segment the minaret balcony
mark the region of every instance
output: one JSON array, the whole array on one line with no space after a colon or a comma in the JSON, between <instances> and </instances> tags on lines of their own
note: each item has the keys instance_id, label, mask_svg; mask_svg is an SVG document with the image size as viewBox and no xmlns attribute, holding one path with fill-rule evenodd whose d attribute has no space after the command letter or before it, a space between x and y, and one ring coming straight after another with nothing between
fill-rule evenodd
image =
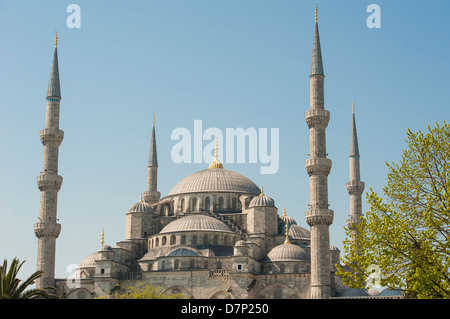
<instances>
[{"instance_id":1,"label":"minaret balcony","mask_svg":"<svg viewBox=\"0 0 450 319\"><path fill-rule=\"evenodd\" d=\"M348 230L349 229L352 229L358 224L362 221L361 220L359 216L350 216L346 221Z\"/></svg>"},{"instance_id":2,"label":"minaret balcony","mask_svg":"<svg viewBox=\"0 0 450 319\"><path fill-rule=\"evenodd\" d=\"M316 175L321 175L328 176L329 173L331 169L332 163L331 159L325 158L311 158L306 160L305 165L306 170L309 176Z\"/></svg>"},{"instance_id":3,"label":"minaret balcony","mask_svg":"<svg viewBox=\"0 0 450 319\"><path fill-rule=\"evenodd\" d=\"M37 180L38 186L41 191L50 190L60 191L59 190L62 184L63 179L62 176L58 175L54 173L45 173L37 176Z\"/></svg>"},{"instance_id":4,"label":"minaret balcony","mask_svg":"<svg viewBox=\"0 0 450 319\"><path fill-rule=\"evenodd\" d=\"M61 229L61 224L53 222L39 222L34 224L34 230L36 237L40 238L45 237L52 237L56 238L59 236Z\"/></svg>"},{"instance_id":5,"label":"minaret balcony","mask_svg":"<svg viewBox=\"0 0 450 319\"><path fill-rule=\"evenodd\" d=\"M330 112L326 110L322 109L311 109L305 112L305 120L309 128L327 128L330 117Z\"/></svg>"},{"instance_id":6,"label":"minaret balcony","mask_svg":"<svg viewBox=\"0 0 450 319\"><path fill-rule=\"evenodd\" d=\"M365 183L360 181L354 180L353 180L346 183L346 187L349 194L350 195L354 195L361 196L363 191L364 191L365 185Z\"/></svg>"},{"instance_id":7,"label":"minaret balcony","mask_svg":"<svg viewBox=\"0 0 450 319\"><path fill-rule=\"evenodd\" d=\"M328 226L332 224L334 216L334 211L327 208L312 208L308 210L307 210L305 214L306 221L309 226L322 225L326 225Z\"/></svg>"},{"instance_id":8,"label":"minaret balcony","mask_svg":"<svg viewBox=\"0 0 450 319\"><path fill-rule=\"evenodd\" d=\"M58 147L61 143L64 137L64 131L57 129L47 128L40 130L40 137L43 145L44 144L53 143L58 145Z\"/></svg>"}]
</instances>

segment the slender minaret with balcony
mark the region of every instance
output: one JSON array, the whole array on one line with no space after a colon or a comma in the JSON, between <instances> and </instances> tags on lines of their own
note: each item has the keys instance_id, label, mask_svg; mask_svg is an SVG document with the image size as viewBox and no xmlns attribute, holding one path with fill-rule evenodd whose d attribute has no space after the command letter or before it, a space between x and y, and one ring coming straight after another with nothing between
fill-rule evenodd
<instances>
[{"instance_id":1,"label":"slender minaret with balcony","mask_svg":"<svg viewBox=\"0 0 450 319\"><path fill-rule=\"evenodd\" d=\"M160 193L157 189L157 173L158 169L157 152L155 130L155 115L153 115L153 124L151 140L149 158L148 163L147 186L147 190L143 194L144 201L149 204L153 204L157 202L160 198Z\"/></svg>"},{"instance_id":2,"label":"slender minaret with balcony","mask_svg":"<svg viewBox=\"0 0 450 319\"><path fill-rule=\"evenodd\" d=\"M333 221L333 211L329 209L328 196L328 175L330 172L332 164L331 160L327 158L326 147L326 130L330 117L330 112L324 109L324 75L319 34L317 16L317 8L316 6L315 17L315 29L314 33L312 57L310 80L310 108L305 114L305 119L310 131L310 158L306 160L305 166L310 179L310 201L309 208L306 212L306 221L311 229L311 271L310 298L315 299L325 299L331 297L331 273L330 260L329 227Z\"/></svg>"},{"instance_id":3,"label":"slender minaret with balcony","mask_svg":"<svg viewBox=\"0 0 450 319\"><path fill-rule=\"evenodd\" d=\"M62 184L62 176L58 175L58 156L59 148L64 136L64 132L59 129L60 103L61 98L60 87L58 63L57 46L58 37L56 33L55 40L55 47L48 88L46 110L46 119L45 128L40 131L40 136L43 146L43 168L41 173L37 178L37 183L40 190L40 207L39 222L35 223L34 230L38 240L37 271L43 271L43 276L36 281L36 288L41 289L55 286L55 262L56 240L60 233L61 226L57 221L57 200L58 192Z\"/></svg>"},{"instance_id":4,"label":"slender minaret with balcony","mask_svg":"<svg viewBox=\"0 0 450 319\"><path fill-rule=\"evenodd\" d=\"M347 227L351 232L351 237L353 241L357 241L357 235L355 227L359 224L362 214L362 201L361 196L363 192L365 187L365 183L360 180L360 158L357 135L355 116L354 103L352 103L352 114L353 112L352 121L351 135L350 148L349 160L350 172L350 181L346 183L346 187L350 198L350 216L347 220Z\"/></svg>"}]
</instances>

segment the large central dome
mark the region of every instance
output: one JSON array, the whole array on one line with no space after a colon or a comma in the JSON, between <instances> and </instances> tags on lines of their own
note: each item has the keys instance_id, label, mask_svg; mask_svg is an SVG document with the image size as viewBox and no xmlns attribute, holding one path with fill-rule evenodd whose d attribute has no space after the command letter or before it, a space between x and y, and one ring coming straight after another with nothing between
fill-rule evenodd
<instances>
[{"instance_id":1,"label":"large central dome","mask_svg":"<svg viewBox=\"0 0 450 319\"><path fill-rule=\"evenodd\" d=\"M181 194L203 192L230 192L247 193L259 195L261 191L250 179L234 171L221 168L217 168L213 169L206 169L195 173L188 176L182 180L170 191L169 196Z\"/></svg>"}]
</instances>

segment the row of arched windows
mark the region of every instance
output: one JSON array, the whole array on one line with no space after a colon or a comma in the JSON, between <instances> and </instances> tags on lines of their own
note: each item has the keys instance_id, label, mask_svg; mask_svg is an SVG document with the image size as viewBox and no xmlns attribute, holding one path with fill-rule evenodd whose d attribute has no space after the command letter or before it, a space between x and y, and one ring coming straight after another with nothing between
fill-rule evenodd
<instances>
[{"instance_id":1,"label":"row of arched windows","mask_svg":"<svg viewBox=\"0 0 450 319\"><path fill-rule=\"evenodd\" d=\"M216 234L195 234L191 236L181 235L182 236L170 235L171 236L166 235L154 237L149 240L148 245L148 249L151 249L155 247L170 245L181 245L190 244L194 245L199 244L209 244L214 245L233 246L237 240L240 240L236 236L225 234L227 235L220 234L214 233Z\"/></svg>"},{"instance_id":2,"label":"row of arched windows","mask_svg":"<svg viewBox=\"0 0 450 319\"><path fill-rule=\"evenodd\" d=\"M179 208L180 212L190 212L207 211L211 210L211 197L208 196L199 198L197 197L183 196L179 203ZM215 210L222 211L226 210L233 211L237 212L241 210L241 203L237 197L232 197L229 205L225 205L226 197L220 196L217 201ZM177 209L174 200L172 200L163 206L162 211L165 216L172 216ZM200 200L200 199L202 199L202 204ZM231 207L227 207L230 205Z\"/></svg>"}]
</instances>

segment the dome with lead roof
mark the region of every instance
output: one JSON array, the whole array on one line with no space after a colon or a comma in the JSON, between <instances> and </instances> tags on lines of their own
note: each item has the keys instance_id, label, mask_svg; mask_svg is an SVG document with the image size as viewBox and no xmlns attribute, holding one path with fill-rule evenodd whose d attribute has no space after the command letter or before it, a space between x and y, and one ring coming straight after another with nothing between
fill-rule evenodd
<instances>
[{"instance_id":1,"label":"dome with lead roof","mask_svg":"<svg viewBox=\"0 0 450 319\"><path fill-rule=\"evenodd\" d=\"M287 261L308 261L309 257L305 250L298 246L293 244L283 244L273 248L266 257L272 262Z\"/></svg>"},{"instance_id":2,"label":"dome with lead roof","mask_svg":"<svg viewBox=\"0 0 450 319\"><path fill-rule=\"evenodd\" d=\"M169 196L189 193L210 192L229 192L251 194L259 195L260 189L248 178L238 173L231 170L220 168L210 168L191 174L182 180L170 191Z\"/></svg>"},{"instance_id":3,"label":"dome with lead roof","mask_svg":"<svg viewBox=\"0 0 450 319\"><path fill-rule=\"evenodd\" d=\"M153 209L152 208L148 203L144 202L142 198L142 194L141 193L140 201L134 204L129 208L128 213L153 213Z\"/></svg>"},{"instance_id":4,"label":"dome with lead roof","mask_svg":"<svg viewBox=\"0 0 450 319\"><path fill-rule=\"evenodd\" d=\"M264 196L263 188L261 188L261 192L259 196L254 197L251 201L249 205L249 209L251 207L275 207L274 200L271 198L265 195Z\"/></svg>"}]
</instances>

